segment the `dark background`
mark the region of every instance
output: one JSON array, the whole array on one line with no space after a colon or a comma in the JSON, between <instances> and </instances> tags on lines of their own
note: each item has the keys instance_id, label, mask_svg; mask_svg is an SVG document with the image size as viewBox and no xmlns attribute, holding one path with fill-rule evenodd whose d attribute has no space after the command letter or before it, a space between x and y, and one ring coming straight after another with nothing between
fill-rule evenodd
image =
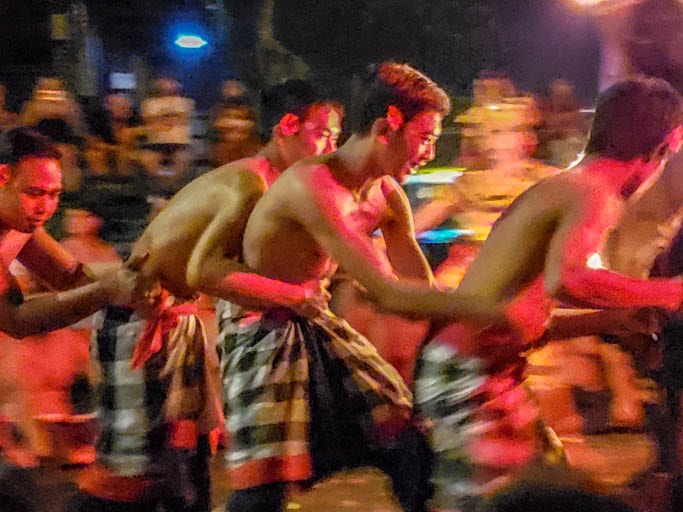
<instances>
[{"instance_id":1,"label":"dark background","mask_svg":"<svg viewBox=\"0 0 683 512\"><path fill-rule=\"evenodd\" d=\"M558 0L274 0L272 32L286 48L300 56L310 67L313 78L332 92L346 88L348 77L368 63L389 58L407 61L428 73L454 95L468 94L472 79L482 69L506 70L523 89L542 92L553 78L562 76L574 83L580 96L590 100L597 89L598 40L590 20L573 12ZM220 30L207 13L206 1L142 0L86 0L90 22L110 55L145 54L158 70L174 72L184 82L217 82L224 78L238 77L259 88L259 79L253 56L259 14L264 0L226 0L222 5L224 16ZM63 9L67 2L51 0L1 0L0 5L0 67L28 65L48 66L50 61L49 14ZM184 64L169 49L168 26L178 19L193 19L213 29L212 47L204 59ZM195 87L197 94L206 94L203 87Z\"/></svg>"}]
</instances>

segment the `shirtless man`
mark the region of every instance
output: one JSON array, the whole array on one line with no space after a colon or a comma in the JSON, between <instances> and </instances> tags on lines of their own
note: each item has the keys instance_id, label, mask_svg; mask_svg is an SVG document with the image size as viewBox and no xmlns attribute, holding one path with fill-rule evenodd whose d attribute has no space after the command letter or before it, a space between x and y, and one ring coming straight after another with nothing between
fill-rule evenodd
<instances>
[{"instance_id":1,"label":"shirtless man","mask_svg":"<svg viewBox=\"0 0 683 512\"><path fill-rule=\"evenodd\" d=\"M336 103L322 100L307 82L291 80L267 90L263 97L262 119L270 139L256 156L222 166L194 180L176 194L151 222L132 250L131 261L142 261L141 274L157 285L149 304L131 308L109 309L97 337L105 385L111 393L121 397L115 405L104 403L103 434L99 449L99 463L86 473L80 484L82 494L69 509L87 511L97 504L127 503L151 508L162 499L166 510L209 510L210 500L205 435L197 447L196 435L186 436L199 422L200 434L205 434L223 420L222 405L215 393L218 389L214 374L208 370L215 361L215 350L206 350L203 328L196 314L195 294L199 292L234 301L247 306L274 305L289 307L306 314L317 311L326 296L317 282L301 285L277 282L257 276L240 262L242 233L251 209L267 187L283 169L302 157L333 150L340 132L340 108ZM192 460L180 462L179 466L159 467L167 438L173 447L196 453ZM115 421L132 409L140 418L127 424ZM144 400L156 388L154 410ZM170 479L152 478L154 469L161 469ZM191 357L178 359L179 348L186 348ZM157 440L157 447L145 452L142 448ZM134 364L120 364L132 358ZM190 474L183 480L183 470Z\"/></svg>"},{"instance_id":2,"label":"shirtless man","mask_svg":"<svg viewBox=\"0 0 683 512\"><path fill-rule=\"evenodd\" d=\"M15 338L21 338L62 328L85 318L110 303L125 304L131 300L137 281L135 272L122 268L97 281L92 280L81 265L46 232L43 226L56 211L62 186L62 177L59 165L59 152L47 138L27 128L17 128L4 133L0 142L0 255L2 259L0 273L0 331ZM25 300L15 278L10 274L9 267L15 259L52 288L60 291Z\"/></svg>"},{"instance_id":3,"label":"shirtless man","mask_svg":"<svg viewBox=\"0 0 683 512\"><path fill-rule=\"evenodd\" d=\"M231 442L228 455L231 482L235 489L228 506L231 512L251 510L280 511L288 483L310 483L342 468L371 464L385 471L393 481L393 489L404 510L424 510L429 493L430 452L423 436L411 424L412 395L396 371L379 356L374 346L327 310L310 320L273 307L241 334L226 356L227 376L224 389ZM266 276L294 284L326 280L339 264L385 308L409 313L417 311L447 315L464 313L478 317L491 317L497 312L482 301L430 289L431 271L415 239L408 201L398 182L408 173L433 158L442 120L451 107L447 94L426 76L407 65L387 62L372 68L358 88L350 114L351 138L334 153L300 161L280 176L255 207L245 230L244 253L247 264ZM379 227L386 242L386 254L376 250L369 236Z\"/></svg>"},{"instance_id":4,"label":"shirtless man","mask_svg":"<svg viewBox=\"0 0 683 512\"><path fill-rule=\"evenodd\" d=\"M34 131L26 128L15 128L4 133L0 138L0 338L5 343L63 328L85 318L110 303L127 304L136 294L137 274L129 269L121 268L96 282L89 276L85 267L55 241L42 227L56 211L62 186L62 175L59 163L60 154L50 140ZM33 469L3 469L0 485L3 507L10 509L23 497L34 498L27 489L35 489ZM10 265L15 261L21 263L31 274L44 282L53 291L32 297L25 297L18 278L10 272ZM12 424L13 443L24 446L32 440L32 430L26 421ZM32 459L12 461L27 466L37 463ZM20 382L12 390L23 389ZM8 454L15 445L7 447Z\"/></svg>"},{"instance_id":5,"label":"shirtless man","mask_svg":"<svg viewBox=\"0 0 683 512\"><path fill-rule=\"evenodd\" d=\"M458 290L467 295L483 289L498 300L512 299L506 309L507 325L488 327L470 321L451 325L438 333L423 352L416 383L416 402L434 426L433 445L439 459L435 480L437 490L435 505L444 510L471 510L484 496L516 480L531 463L543 459L542 438L537 432L533 405L518 402L526 393L518 384L524 361L521 351L540 338L548 326L551 311L561 300L575 306L602 309L652 307L678 310L683 299L683 288L681 279L641 279L628 277L592 264L596 254L600 254L611 230L618 224L626 199L642 194L657 177L671 154L679 151L683 137L683 100L666 82L654 79L635 78L617 83L600 95L584 159L574 168L541 181L519 197L499 219L465 275Z\"/></svg>"},{"instance_id":6,"label":"shirtless man","mask_svg":"<svg viewBox=\"0 0 683 512\"><path fill-rule=\"evenodd\" d=\"M552 307L560 298L571 297L577 303L599 307L662 306L676 310L683 299L683 288L679 280L633 280L602 269L590 269L586 262L601 246L609 229L618 221L624 197L647 187L669 155L680 147L680 97L663 82L635 80L621 84L601 97L585 161L578 168L541 182L520 197L497 224L457 291L445 293L427 291L405 280L393 281L387 277L387 265L373 249L363 231L353 192L366 177L393 171L398 178L405 172L404 162L415 162L410 141L418 142L420 131L441 118L430 108L415 118L398 108L408 120L403 128L393 132L397 115L385 104L366 137L359 136L354 125L352 138L334 154L302 161L287 172L264 196L249 219L244 240L245 260L251 267L268 276L300 283L329 270L330 255L346 269L384 309L468 319L443 331L426 351L417 388L423 411L436 423L435 448L443 457L438 464L447 480L436 500L439 506L457 507L462 486L452 480L482 479L473 494L492 489L513 470L524 466L543 453L543 438L535 433L537 423L533 407L519 387L516 361L528 342L536 340L545 332ZM290 341L292 328L274 313L262 330L273 329L274 336L262 338L269 347L276 340ZM476 474L448 474L448 461L453 459L453 451L470 456L454 461L466 469L473 461ZM465 427L451 433L454 417L442 419L443 409L433 402L464 415ZM471 436L489 415L497 419L490 435ZM506 302L506 323L485 316L486 311L495 318L496 305ZM441 379L449 365L456 371L456 383ZM465 395L445 399L454 386ZM229 388L228 401L243 390ZM636 136L626 129L632 125L640 127ZM246 454L249 441L235 448ZM470 407L485 399L487 407ZM431 137L438 133L433 123Z\"/></svg>"}]
</instances>

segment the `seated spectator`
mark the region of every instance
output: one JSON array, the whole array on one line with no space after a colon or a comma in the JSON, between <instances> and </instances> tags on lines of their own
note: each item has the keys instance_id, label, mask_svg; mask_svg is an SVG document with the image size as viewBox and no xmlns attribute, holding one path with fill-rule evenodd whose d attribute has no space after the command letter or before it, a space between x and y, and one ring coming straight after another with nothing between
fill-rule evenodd
<instances>
[{"instance_id":1,"label":"seated spectator","mask_svg":"<svg viewBox=\"0 0 683 512\"><path fill-rule=\"evenodd\" d=\"M44 77L39 79L29 101L25 103L21 115L21 123L27 126L33 126L43 119L62 119L76 135L82 137L86 135L87 131L83 113L79 105L67 90L62 80L54 77Z\"/></svg>"},{"instance_id":2,"label":"seated spectator","mask_svg":"<svg viewBox=\"0 0 683 512\"><path fill-rule=\"evenodd\" d=\"M121 257L112 245L100 238L99 231L102 225L102 219L93 213L87 210L72 208L65 211L64 221L66 237L59 242L64 247L82 263L87 263L91 266L99 264L111 264L118 265L122 262Z\"/></svg>"},{"instance_id":3,"label":"seated spectator","mask_svg":"<svg viewBox=\"0 0 683 512\"><path fill-rule=\"evenodd\" d=\"M85 140L77 135L72 128L64 119L58 118L41 118L32 126L35 130L51 139L56 145L61 154L60 159L60 164L62 171L62 180L63 192L67 194L75 194L79 191L83 174L83 170L81 166L81 149ZM67 202L72 198L66 197Z\"/></svg>"},{"instance_id":4,"label":"seated spectator","mask_svg":"<svg viewBox=\"0 0 683 512\"><path fill-rule=\"evenodd\" d=\"M566 167L574 161L582 150L587 138L587 129L581 115L579 102L574 93L573 86L565 80L559 79L552 82L548 96L540 102L541 110L541 124L538 131L539 137L539 157L553 165L561 167Z\"/></svg>"}]
</instances>

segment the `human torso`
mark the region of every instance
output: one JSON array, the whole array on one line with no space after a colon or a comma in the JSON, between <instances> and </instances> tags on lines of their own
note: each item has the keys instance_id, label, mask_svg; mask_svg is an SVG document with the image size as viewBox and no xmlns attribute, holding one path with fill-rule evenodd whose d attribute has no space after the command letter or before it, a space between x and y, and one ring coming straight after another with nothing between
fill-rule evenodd
<instances>
[{"instance_id":1,"label":"human torso","mask_svg":"<svg viewBox=\"0 0 683 512\"><path fill-rule=\"evenodd\" d=\"M534 338L544 331L556 297L549 297L541 285L533 294L534 283L538 284L543 278L550 253L551 242L557 240L559 226L568 222L572 222L588 208L601 206L600 219L586 231L585 236L596 240L596 251L600 250L599 240L605 241L607 233L606 228L620 217L622 203L620 199L600 190L595 184L572 173L562 173L538 184L524 193L505 211L478 252L475 260L465 274L459 288L464 293L491 293L503 299L512 300L518 309L516 321L523 326L525 338Z\"/></svg>"},{"instance_id":2,"label":"human torso","mask_svg":"<svg viewBox=\"0 0 683 512\"><path fill-rule=\"evenodd\" d=\"M255 208L249 220L244 239L244 255L246 263L257 271L270 277L290 282L301 282L313 279L330 277L336 269L336 264L327 253L307 231L291 212L301 207L292 204L291 193L292 187L302 186L298 183L300 176L288 170L273 186ZM355 195L342 187L335 199L338 207L338 215L344 218L347 226L354 231L364 233L369 235L377 229L386 215L388 187L380 179L369 183Z\"/></svg>"},{"instance_id":3,"label":"human torso","mask_svg":"<svg viewBox=\"0 0 683 512\"><path fill-rule=\"evenodd\" d=\"M612 234L608 242L604 261L609 268L632 277L643 278L648 276L657 256L667 248L683 223L683 210L681 206L683 199L683 152L679 152L668 164L659 180L636 201L627 201L623 218Z\"/></svg>"}]
</instances>

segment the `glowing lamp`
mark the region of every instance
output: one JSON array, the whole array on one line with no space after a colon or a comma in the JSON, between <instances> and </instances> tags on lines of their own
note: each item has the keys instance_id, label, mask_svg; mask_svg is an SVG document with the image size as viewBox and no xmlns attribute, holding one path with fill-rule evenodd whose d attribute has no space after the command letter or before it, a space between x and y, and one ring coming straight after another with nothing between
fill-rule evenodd
<instances>
[{"instance_id":1,"label":"glowing lamp","mask_svg":"<svg viewBox=\"0 0 683 512\"><path fill-rule=\"evenodd\" d=\"M626 7L640 2L642 0L565 0L566 2L584 12L597 15L610 13Z\"/></svg>"},{"instance_id":2,"label":"glowing lamp","mask_svg":"<svg viewBox=\"0 0 683 512\"><path fill-rule=\"evenodd\" d=\"M188 49L199 49L207 45L209 43L200 36L191 34L181 34L174 41L175 45L181 48Z\"/></svg>"}]
</instances>

